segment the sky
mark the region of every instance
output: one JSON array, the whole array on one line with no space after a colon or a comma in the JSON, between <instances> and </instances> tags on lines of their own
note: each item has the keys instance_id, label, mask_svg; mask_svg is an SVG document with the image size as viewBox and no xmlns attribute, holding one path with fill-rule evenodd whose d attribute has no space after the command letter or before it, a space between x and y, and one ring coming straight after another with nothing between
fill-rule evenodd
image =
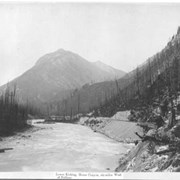
<instances>
[{"instance_id":1,"label":"sky","mask_svg":"<svg viewBox=\"0 0 180 180\"><path fill-rule=\"evenodd\" d=\"M0 85L4 84L25 72L32 67L41 56L61 48L71 51L80 55L89 61L101 61L116 68L128 72L145 61L149 57L160 51L177 31L178 26L180 26L180 4L164 4L160 3L152 4L145 4L101 3L2 3L1 1L0 6Z\"/></svg>"}]
</instances>

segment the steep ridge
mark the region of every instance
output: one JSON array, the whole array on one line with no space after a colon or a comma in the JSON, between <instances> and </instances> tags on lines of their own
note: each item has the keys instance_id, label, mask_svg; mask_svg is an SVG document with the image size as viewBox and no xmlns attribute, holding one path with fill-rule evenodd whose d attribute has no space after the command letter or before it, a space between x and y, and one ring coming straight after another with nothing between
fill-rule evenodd
<instances>
[{"instance_id":1,"label":"steep ridge","mask_svg":"<svg viewBox=\"0 0 180 180\"><path fill-rule=\"evenodd\" d=\"M111 116L115 113L120 110L130 109L138 107L139 105L143 106L147 106L152 103L158 95L160 102L160 97L163 93L162 91L170 86L172 87L171 91L174 92L178 90L180 86L179 80L180 74L180 62L179 64L180 58L180 29L179 27L177 34L173 36L171 40L167 43L166 47L162 51L147 59L146 62L141 65L131 72L127 74L122 78L118 80L119 90L117 94L110 98L102 105L97 110L101 116ZM122 84L123 79L126 81Z\"/></svg>"}]
</instances>

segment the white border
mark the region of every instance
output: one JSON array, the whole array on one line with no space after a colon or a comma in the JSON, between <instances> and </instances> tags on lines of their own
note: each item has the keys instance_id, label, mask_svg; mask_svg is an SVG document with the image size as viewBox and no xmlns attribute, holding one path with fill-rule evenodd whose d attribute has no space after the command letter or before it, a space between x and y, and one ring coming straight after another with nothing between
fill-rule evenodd
<instances>
[{"instance_id":1,"label":"white border","mask_svg":"<svg viewBox=\"0 0 180 180\"><path fill-rule=\"evenodd\" d=\"M95 173L93 174L107 174L107 178L101 176L93 178L89 175L89 172L82 172L88 176L79 176L78 174L81 172L0 172L0 179L60 179L69 178L74 179L146 179L150 180L151 179L160 179L164 180L168 179L172 180L176 180L180 179L180 173L174 173L170 172L168 173L164 172L158 173L153 172L147 173L141 173L143 172L137 173L117 173L120 176L115 176L116 173ZM9 0L11 1L5 0L0 0L0 4L7 3L169 3L167 4L176 3L180 3L180 0L129 0L111 0L113 1L107 0ZM74 175L66 177L66 173L68 174L72 173L77 175L76 178ZM114 176L111 178L108 174L112 174ZM62 173L62 178L58 175Z\"/></svg>"}]
</instances>

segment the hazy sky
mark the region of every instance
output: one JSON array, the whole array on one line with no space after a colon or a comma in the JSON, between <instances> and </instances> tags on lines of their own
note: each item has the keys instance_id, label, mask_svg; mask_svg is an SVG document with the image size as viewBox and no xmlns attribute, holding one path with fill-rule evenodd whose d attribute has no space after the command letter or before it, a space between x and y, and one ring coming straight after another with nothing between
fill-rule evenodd
<instances>
[{"instance_id":1,"label":"hazy sky","mask_svg":"<svg viewBox=\"0 0 180 180\"><path fill-rule=\"evenodd\" d=\"M46 4L2 4L1 2L0 7L0 84L6 83L21 74L34 65L37 60L44 54L55 51L60 48L72 51L80 55L90 61L95 61L99 60L114 67L125 71L129 71L163 48L174 33L175 34L180 23L180 4L93 4Z\"/></svg>"}]
</instances>

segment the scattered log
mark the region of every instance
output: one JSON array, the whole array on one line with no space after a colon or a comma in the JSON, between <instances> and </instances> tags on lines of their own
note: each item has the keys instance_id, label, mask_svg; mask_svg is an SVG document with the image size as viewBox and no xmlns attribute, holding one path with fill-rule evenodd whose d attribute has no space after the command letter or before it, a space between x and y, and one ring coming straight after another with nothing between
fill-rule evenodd
<instances>
[{"instance_id":1,"label":"scattered log","mask_svg":"<svg viewBox=\"0 0 180 180\"><path fill-rule=\"evenodd\" d=\"M0 148L0 153L3 153L7 150L12 150L14 148L2 148L1 150Z\"/></svg>"},{"instance_id":2,"label":"scattered log","mask_svg":"<svg viewBox=\"0 0 180 180\"><path fill-rule=\"evenodd\" d=\"M168 140L164 139L158 139L152 136L148 136L148 135L141 136L136 132L134 133L140 138L142 142L150 140L148 141L154 141L154 142L167 144L172 143Z\"/></svg>"},{"instance_id":3,"label":"scattered log","mask_svg":"<svg viewBox=\"0 0 180 180\"><path fill-rule=\"evenodd\" d=\"M170 148L172 149L168 149L161 151L155 153L158 155L164 154L169 152L173 152L177 150L176 148Z\"/></svg>"},{"instance_id":4,"label":"scattered log","mask_svg":"<svg viewBox=\"0 0 180 180\"><path fill-rule=\"evenodd\" d=\"M137 125L143 128L156 129L157 127L157 125L155 123L151 122L138 122Z\"/></svg>"},{"instance_id":5,"label":"scattered log","mask_svg":"<svg viewBox=\"0 0 180 180\"><path fill-rule=\"evenodd\" d=\"M4 153L5 151L6 150L0 149L0 153Z\"/></svg>"},{"instance_id":6,"label":"scattered log","mask_svg":"<svg viewBox=\"0 0 180 180\"><path fill-rule=\"evenodd\" d=\"M133 141L134 144L136 145L140 142L137 140Z\"/></svg>"},{"instance_id":7,"label":"scattered log","mask_svg":"<svg viewBox=\"0 0 180 180\"><path fill-rule=\"evenodd\" d=\"M144 136L140 136L136 131L135 133L141 140L143 137Z\"/></svg>"}]
</instances>

